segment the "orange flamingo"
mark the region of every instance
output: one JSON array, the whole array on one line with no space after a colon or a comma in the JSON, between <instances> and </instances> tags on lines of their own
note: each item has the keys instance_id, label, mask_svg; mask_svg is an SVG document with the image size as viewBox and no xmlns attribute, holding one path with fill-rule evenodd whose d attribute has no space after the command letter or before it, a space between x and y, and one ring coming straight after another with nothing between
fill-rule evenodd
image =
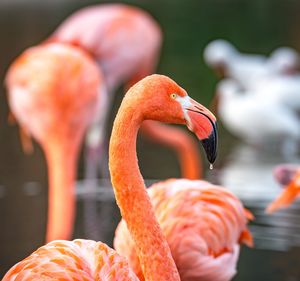
<instances>
[{"instance_id":1,"label":"orange flamingo","mask_svg":"<svg viewBox=\"0 0 300 281\"><path fill-rule=\"evenodd\" d=\"M127 81L127 88L146 76L153 73L157 65L162 39L162 32L157 22L146 12L138 8L122 4L102 4L84 8L74 13L61 24L48 40L61 42L76 45L88 51L96 60L104 76L104 85L108 92L100 106L98 116L87 135L87 145L86 178L96 178L98 166L102 156L106 161L104 145L105 139L104 131L115 90L123 83ZM181 164L181 171L183 178L198 179L202 176L202 168L197 155L197 143L183 131L175 128L148 121L142 127L142 133L156 142L173 148L177 154ZM186 154L187 150L194 151L190 154Z\"/></svg>"},{"instance_id":2,"label":"orange flamingo","mask_svg":"<svg viewBox=\"0 0 300 281\"><path fill-rule=\"evenodd\" d=\"M24 130L32 135L42 147L46 156L48 167L49 189L47 232L46 241L57 239L69 239L72 234L75 204L74 183L76 172L76 164L80 147L86 128L91 122L95 113L99 97L98 91L101 80L101 74L98 68L88 54L78 48L56 43L50 43L28 49L16 59L9 69L6 79L10 108Z\"/></svg>"},{"instance_id":3,"label":"orange flamingo","mask_svg":"<svg viewBox=\"0 0 300 281\"><path fill-rule=\"evenodd\" d=\"M163 281L180 280L179 275L168 245L157 221L141 174L139 170L136 152L136 139L138 130L143 121L148 119L171 123L185 124L196 134L203 144L210 162L214 162L216 155L216 134L215 117L205 107L191 99L184 90L168 77L160 75L153 75L145 78L132 87L125 96L115 119L110 142L109 156L109 164L112 182L118 206L131 234L142 268L145 280L158 280ZM95 242L87 240L74 240L73 242L65 241L54 241L42 247L27 258L12 267L2 281L22 279L23 280L40 280L44 278L55 280L59 279L68 280L138 280L128 265L128 263L115 252L100 242ZM230 212L226 215L230 217Z\"/></svg>"},{"instance_id":4,"label":"orange flamingo","mask_svg":"<svg viewBox=\"0 0 300 281\"><path fill-rule=\"evenodd\" d=\"M280 184L284 186L284 189L278 197L267 207L266 212L271 213L280 209L288 207L293 201L297 199L300 193L300 167L296 165L279 165L274 169L274 173L275 177Z\"/></svg>"}]
</instances>

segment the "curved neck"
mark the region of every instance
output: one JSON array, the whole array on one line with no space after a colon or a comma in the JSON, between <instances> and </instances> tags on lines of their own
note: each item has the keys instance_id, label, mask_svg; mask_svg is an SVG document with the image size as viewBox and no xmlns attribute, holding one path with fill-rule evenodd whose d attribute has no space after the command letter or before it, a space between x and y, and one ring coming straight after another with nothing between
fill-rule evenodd
<instances>
[{"instance_id":1,"label":"curved neck","mask_svg":"<svg viewBox=\"0 0 300 281\"><path fill-rule=\"evenodd\" d=\"M164 125L158 122L149 120L143 122L141 129L142 133L150 137L154 141L160 144L165 145L172 148L176 153L179 160L181 171L181 176L184 178L193 180L202 178L202 167L196 141L186 132L179 128L171 126Z\"/></svg>"},{"instance_id":2,"label":"curved neck","mask_svg":"<svg viewBox=\"0 0 300 281\"><path fill-rule=\"evenodd\" d=\"M139 170L136 152L136 143L137 133L143 119L139 111L137 110L138 106L129 105L129 100L125 97L114 122L110 143L109 156L109 166L113 185L117 203L120 209L122 216L126 222L128 229L135 244L135 248L137 252L143 272L146 281L167 281L180 280L176 266L173 259L168 245L162 233L154 214L150 200L146 190L142 176Z\"/></svg>"}]
</instances>

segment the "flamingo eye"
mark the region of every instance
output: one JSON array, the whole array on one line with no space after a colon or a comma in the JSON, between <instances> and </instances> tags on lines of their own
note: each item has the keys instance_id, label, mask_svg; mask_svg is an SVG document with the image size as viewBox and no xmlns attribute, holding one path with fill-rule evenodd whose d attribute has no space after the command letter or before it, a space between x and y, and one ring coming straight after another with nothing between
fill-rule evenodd
<instances>
[{"instance_id":1,"label":"flamingo eye","mask_svg":"<svg viewBox=\"0 0 300 281\"><path fill-rule=\"evenodd\" d=\"M176 99L178 95L175 93L173 93L169 96L173 99Z\"/></svg>"}]
</instances>

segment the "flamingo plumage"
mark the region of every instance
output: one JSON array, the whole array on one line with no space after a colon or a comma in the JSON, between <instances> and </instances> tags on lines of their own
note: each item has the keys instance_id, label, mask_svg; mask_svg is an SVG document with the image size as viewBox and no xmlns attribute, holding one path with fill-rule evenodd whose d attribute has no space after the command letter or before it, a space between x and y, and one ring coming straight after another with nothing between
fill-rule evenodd
<instances>
[{"instance_id":1,"label":"flamingo plumage","mask_svg":"<svg viewBox=\"0 0 300 281\"><path fill-rule=\"evenodd\" d=\"M93 119L96 111L96 105L100 96L98 92L102 76L97 66L88 54L78 48L57 43L49 43L27 49L11 64L6 77L6 84L8 91L8 98L10 109L22 128L38 141L44 152L47 160L49 184L47 232L46 237L47 242L56 239L68 239L72 236L75 208L75 181L77 165L76 165L80 147L86 129Z\"/></svg>"},{"instance_id":2,"label":"flamingo plumage","mask_svg":"<svg viewBox=\"0 0 300 281\"><path fill-rule=\"evenodd\" d=\"M266 210L267 213L272 213L280 209L286 208L292 204L299 196L300 192L300 165L290 165L286 164L277 166L274 170L274 175L277 180L284 188L282 192L279 195L274 201L270 203Z\"/></svg>"},{"instance_id":3,"label":"flamingo plumage","mask_svg":"<svg viewBox=\"0 0 300 281\"><path fill-rule=\"evenodd\" d=\"M184 90L168 77L160 75L152 75L145 78L132 87L125 96L115 119L110 141L109 158L109 164L112 183L117 203L135 244L135 248L140 261L145 280L152 280L171 281L180 280L177 269L171 254L170 249L157 221L141 174L139 170L136 152L136 139L139 128L144 120L151 120L179 124L186 124L197 136L203 144L210 162L214 161L216 157L216 140L215 117L205 107L191 99ZM54 241L42 247L24 260L12 267L4 277L3 281L16 280L20 277L24 280L40 280L41 276L53 280L60 278L67 280L100 280L100 272L108 272L105 276L108 280L138 280L128 267L128 263L118 256L116 252L109 249L100 242L96 243L86 240L74 240L73 242L65 241ZM121 260L121 265L115 266L116 262ZM97 247L104 250L98 251Z\"/></svg>"},{"instance_id":4,"label":"flamingo plumage","mask_svg":"<svg viewBox=\"0 0 300 281\"><path fill-rule=\"evenodd\" d=\"M242 243L252 246L252 237L247 227L247 221L253 217L248 211L244 209L242 203L228 190L205 181L181 179L172 179L152 185L147 190L151 200L156 216L170 247L172 254L180 275L181 280L185 281L200 280L229 281L236 273L236 269L240 248L239 244ZM138 257L136 254L134 245L123 219L117 227L114 243L114 247L119 253L128 258L130 264L136 274L140 280L144 280Z\"/></svg>"}]
</instances>

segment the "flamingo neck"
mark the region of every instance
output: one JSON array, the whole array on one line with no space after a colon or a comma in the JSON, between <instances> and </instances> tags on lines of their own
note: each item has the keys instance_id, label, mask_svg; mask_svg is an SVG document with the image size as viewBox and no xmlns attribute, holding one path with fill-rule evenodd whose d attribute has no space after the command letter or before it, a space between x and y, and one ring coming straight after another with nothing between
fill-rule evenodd
<instances>
[{"instance_id":1,"label":"flamingo neck","mask_svg":"<svg viewBox=\"0 0 300 281\"><path fill-rule=\"evenodd\" d=\"M48 195L48 213L46 237L46 242L48 242L59 239L66 240L70 240L72 237L75 214L75 187L76 165L78 154L78 146L68 142L49 141L49 143L44 148L46 156L48 171L48 180L49 184Z\"/></svg>"},{"instance_id":2,"label":"flamingo neck","mask_svg":"<svg viewBox=\"0 0 300 281\"><path fill-rule=\"evenodd\" d=\"M182 177L187 179L194 180L202 178L202 168L199 154L197 144L191 136L186 132L179 128L162 124L151 120L148 120L143 122L141 129L143 133L147 135L154 141L163 145L165 145L173 149L176 153L179 160L181 171Z\"/></svg>"},{"instance_id":3,"label":"flamingo neck","mask_svg":"<svg viewBox=\"0 0 300 281\"><path fill-rule=\"evenodd\" d=\"M130 105L126 106L126 102L123 102L116 117L113 128L110 142L109 157L109 162L112 184L114 189L116 200L121 212L122 216L126 222L128 229L135 244L135 248L138 254L143 273L146 281L167 281L180 280L179 275L168 245L162 233L154 214L150 200L145 187L143 179L138 166L138 161L136 153L136 140L138 130L143 120L142 115L139 111L137 106Z\"/></svg>"}]
</instances>

